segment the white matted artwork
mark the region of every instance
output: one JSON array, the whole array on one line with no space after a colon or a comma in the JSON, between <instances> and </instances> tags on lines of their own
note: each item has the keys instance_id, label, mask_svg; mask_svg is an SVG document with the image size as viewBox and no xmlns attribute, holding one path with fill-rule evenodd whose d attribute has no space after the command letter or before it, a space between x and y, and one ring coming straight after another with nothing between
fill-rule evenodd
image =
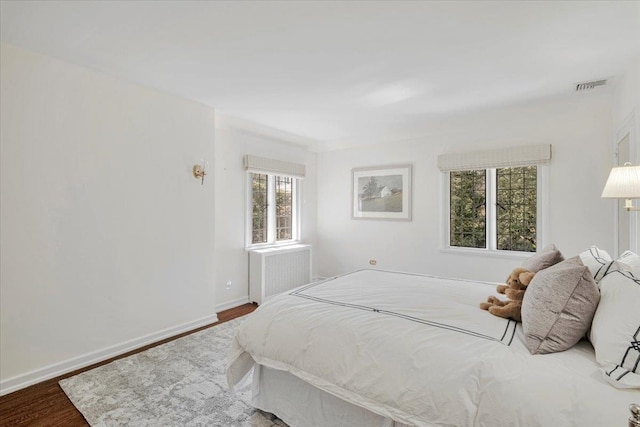
<instances>
[{"instance_id":1,"label":"white matted artwork","mask_svg":"<svg viewBox=\"0 0 640 427\"><path fill-rule=\"evenodd\" d=\"M352 169L352 219L374 219L411 220L411 187L412 165L396 165L390 166L359 168Z\"/></svg>"}]
</instances>

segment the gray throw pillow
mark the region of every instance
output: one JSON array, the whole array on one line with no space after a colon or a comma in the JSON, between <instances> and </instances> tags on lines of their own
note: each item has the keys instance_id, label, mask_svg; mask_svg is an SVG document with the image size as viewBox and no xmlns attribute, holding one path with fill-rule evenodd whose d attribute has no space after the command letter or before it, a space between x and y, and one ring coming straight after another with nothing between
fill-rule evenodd
<instances>
[{"instance_id":1,"label":"gray throw pillow","mask_svg":"<svg viewBox=\"0 0 640 427\"><path fill-rule=\"evenodd\" d=\"M523 331L525 338L525 344L531 354L540 354L564 351L576 344L588 331L598 304L600 294L589 268L583 264L579 257L573 257L537 273L529 285L523 299L521 310Z\"/></svg>"},{"instance_id":2,"label":"gray throw pillow","mask_svg":"<svg viewBox=\"0 0 640 427\"><path fill-rule=\"evenodd\" d=\"M554 265L564 260L564 258L559 250L554 244L550 244L534 255L523 262L521 267L533 272L537 272Z\"/></svg>"}]
</instances>

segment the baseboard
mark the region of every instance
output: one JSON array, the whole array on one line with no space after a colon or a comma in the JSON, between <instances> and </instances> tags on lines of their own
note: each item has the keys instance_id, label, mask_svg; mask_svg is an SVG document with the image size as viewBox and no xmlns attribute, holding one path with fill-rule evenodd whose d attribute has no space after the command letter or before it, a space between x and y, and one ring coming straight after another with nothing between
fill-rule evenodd
<instances>
[{"instance_id":1,"label":"baseboard","mask_svg":"<svg viewBox=\"0 0 640 427\"><path fill-rule=\"evenodd\" d=\"M328 279L325 277L319 276L315 276L317 277L313 277L312 280L313 283L317 282Z\"/></svg>"},{"instance_id":2,"label":"baseboard","mask_svg":"<svg viewBox=\"0 0 640 427\"><path fill-rule=\"evenodd\" d=\"M220 313L222 311L240 306L241 305L249 303L249 298L250 297L246 296L241 298L217 305L215 307L216 313Z\"/></svg>"},{"instance_id":3,"label":"baseboard","mask_svg":"<svg viewBox=\"0 0 640 427\"><path fill-rule=\"evenodd\" d=\"M93 352L60 362L16 376L0 381L0 396L5 395L29 386L82 368L114 357L136 349L191 330L217 322L218 318L216 314L212 314L193 321L159 331Z\"/></svg>"}]
</instances>

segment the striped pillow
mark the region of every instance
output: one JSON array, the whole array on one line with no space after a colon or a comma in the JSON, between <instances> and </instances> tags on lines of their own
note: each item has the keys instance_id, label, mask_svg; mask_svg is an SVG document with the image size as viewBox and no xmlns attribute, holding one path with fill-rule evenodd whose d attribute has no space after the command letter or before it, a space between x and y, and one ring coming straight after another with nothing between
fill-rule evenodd
<instances>
[{"instance_id":1,"label":"striped pillow","mask_svg":"<svg viewBox=\"0 0 640 427\"><path fill-rule=\"evenodd\" d=\"M630 269L636 276L640 276L640 256L633 252L629 250L627 250L618 257L617 261L625 264L630 267Z\"/></svg>"},{"instance_id":2,"label":"striped pillow","mask_svg":"<svg viewBox=\"0 0 640 427\"><path fill-rule=\"evenodd\" d=\"M585 251L579 254L580 258L584 265L588 267L597 285L604 275L604 267L608 265L612 260L609 254L605 251L595 246L592 246Z\"/></svg>"},{"instance_id":3,"label":"striped pillow","mask_svg":"<svg viewBox=\"0 0 640 427\"><path fill-rule=\"evenodd\" d=\"M603 267L603 276L600 282L600 289L601 297L593 320L589 337L595 349L596 358L607 381L619 388L640 388L640 277L636 276L623 264L614 261Z\"/></svg>"}]
</instances>

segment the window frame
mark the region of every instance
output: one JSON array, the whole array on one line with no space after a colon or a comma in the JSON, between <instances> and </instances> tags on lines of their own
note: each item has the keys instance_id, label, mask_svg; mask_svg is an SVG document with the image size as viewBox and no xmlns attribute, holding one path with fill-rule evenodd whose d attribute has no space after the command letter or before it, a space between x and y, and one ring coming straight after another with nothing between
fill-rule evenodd
<instances>
[{"instance_id":1,"label":"window frame","mask_svg":"<svg viewBox=\"0 0 640 427\"><path fill-rule=\"evenodd\" d=\"M301 229L301 225L302 179L298 177L285 174L253 171L246 171L245 178L245 207L245 249L249 250L253 249L275 247L283 246L300 243ZM275 176L284 177L288 177L292 179L292 239L276 241L276 199ZM267 175L267 242L253 243L253 223L252 219L253 213L253 196L252 173Z\"/></svg>"},{"instance_id":2,"label":"window frame","mask_svg":"<svg viewBox=\"0 0 640 427\"><path fill-rule=\"evenodd\" d=\"M528 252L497 249L497 221L496 204L497 200L496 187L496 167L486 168L478 168L478 170L485 169L487 173L485 189L486 210L486 248L477 248L454 246L450 246L450 171L444 171L440 172L441 182L440 188L441 192L441 251L451 253L459 254L493 256L508 258L528 258L535 252ZM537 179L536 234L537 240L536 245L537 251L548 244L548 166L545 164L519 165L512 167L529 166L537 166ZM508 166L501 166L500 169Z\"/></svg>"}]
</instances>

